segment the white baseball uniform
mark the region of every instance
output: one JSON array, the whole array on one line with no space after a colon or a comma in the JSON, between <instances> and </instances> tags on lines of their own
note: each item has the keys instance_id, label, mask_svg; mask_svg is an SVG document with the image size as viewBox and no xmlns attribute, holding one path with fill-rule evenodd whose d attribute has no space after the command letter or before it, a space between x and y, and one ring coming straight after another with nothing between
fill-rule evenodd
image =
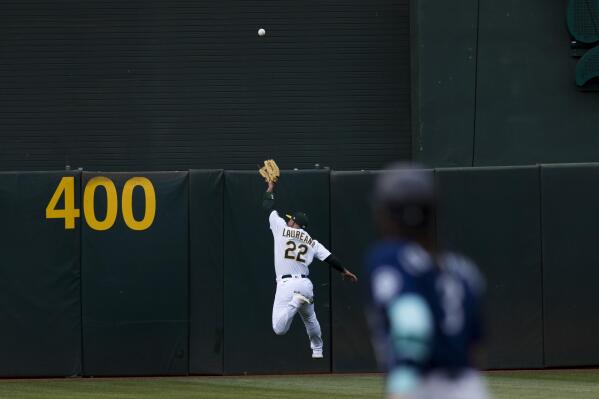
<instances>
[{"instance_id":1,"label":"white baseball uniform","mask_svg":"<svg viewBox=\"0 0 599 399\"><path fill-rule=\"evenodd\" d=\"M309 278L309 266L315 257L321 260L325 259L332 253L315 239L313 239L304 229L288 227L284 219L280 217L276 211L272 211L269 216L270 228L274 238L274 259L277 287L273 306L272 319L273 330L278 335L284 335L289 329L295 314L299 312L309 337L312 350L316 353L322 352L323 344L320 325L315 314L313 303L301 303L293 299L293 294L297 292L309 299L313 299L313 285Z\"/></svg>"}]
</instances>

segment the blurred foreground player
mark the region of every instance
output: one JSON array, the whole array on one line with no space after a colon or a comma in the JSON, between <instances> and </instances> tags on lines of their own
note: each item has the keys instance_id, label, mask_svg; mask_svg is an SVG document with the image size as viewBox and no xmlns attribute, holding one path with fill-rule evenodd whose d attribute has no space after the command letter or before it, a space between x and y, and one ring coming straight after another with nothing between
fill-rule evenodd
<instances>
[{"instance_id":1,"label":"blurred foreground player","mask_svg":"<svg viewBox=\"0 0 599 399\"><path fill-rule=\"evenodd\" d=\"M483 378L472 368L471 355L474 347L481 337L481 299L484 289L484 282L475 265L460 255L439 250L435 243L435 218L436 198L433 172L397 165L378 178L373 197L376 221L383 238L369 253L367 263L370 285L371 307L369 311L378 356L388 370L386 388L387 398L426 399L489 399Z\"/></svg>"}]
</instances>

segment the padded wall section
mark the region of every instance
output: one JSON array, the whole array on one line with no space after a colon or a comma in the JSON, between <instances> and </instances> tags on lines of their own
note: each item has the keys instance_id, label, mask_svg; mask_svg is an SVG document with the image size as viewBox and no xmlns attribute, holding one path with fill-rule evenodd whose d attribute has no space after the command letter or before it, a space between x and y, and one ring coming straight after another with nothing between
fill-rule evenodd
<instances>
[{"instance_id":1,"label":"padded wall section","mask_svg":"<svg viewBox=\"0 0 599 399\"><path fill-rule=\"evenodd\" d=\"M503 1L489 0L480 0L477 97L475 165L501 165L532 164L546 162L585 162L598 160L599 136L596 129L599 124L599 95L579 91L575 85L575 67L578 60L569 56L568 47L570 37L566 27L566 1L530 0L526 1L514 0Z\"/></svg>"},{"instance_id":2,"label":"padded wall section","mask_svg":"<svg viewBox=\"0 0 599 399\"><path fill-rule=\"evenodd\" d=\"M223 366L223 223L223 170L191 170L189 176L190 204L189 217L190 237L190 374L223 374Z\"/></svg>"},{"instance_id":3,"label":"padded wall section","mask_svg":"<svg viewBox=\"0 0 599 399\"><path fill-rule=\"evenodd\" d=\"M32 173L0 173L0 208L2 212L0 278L0 376L70 376L81 374L81 316L80 293L80 219L75 219L74 229L66 229L64 219L46 219L45 210L63 177L71 180L69 195L75 208L79 208L80 202L79 193L80 173L68 172L36 172ZM64 195L56 205L56 209L64 209Z\"/></svg>"},{"instance_id":4,"label":"padded wall section","mask_svg":"<svg viewBox=\"0 0 599 399\"><path fill-rule=\"evenodd\" d=\"M486 359L483 365L488 368L534 368L543 366L542 305L539 170L535 167L520 168L437 170L440 200L438 222L438 233L439 241L466 254L476 261L487 279L486 315L488 341L486 347Z\"/></svg>"},{"instance_id":5,"label":"padded wall section","mask_svg":"<svg viewBox=\"0 0 599 399\"><path fill-rule=\"evenodd\" d=\"M597 220L599 220L599 185L599 165L574 165L570 166L542 166L543 252L544 269L545 351L546 365L551 367L599 365L599 348L597 344L597 331L599 331L599 315L597 311L597 281L599 281L599 254L597 250Z\"/></svg>"},{"instance_id":6,"label":"padded wall section","mask_svg":"<svg viewBox=\"0 0 599 399\"><path fill-rule=\"evenodd\" d=\"M441 0L420 0L411 2L414 6L412 26L414 30L413 66L415 71L412 81L414 86L413 107L414 111L413 138L412 142L414 159L433 166L471 166L474 130L476 66L477 58L478 0L445 1Z\"/></svg>"},{"instance_id":7,"label":"padded wall section","mask_svg":"<svg viewBox=\"0 0 599 399\"><path fill-rule=\"evenodd\" d=\"M336 271L332 271L331 279L332 291L332 318L333 372L375 372L378 368L371 343L369 328L365 314L366 287L368 283L364 273L363 259L368 248L376 238L375 228L368 197L376 175L371 172L331 172L331 242L333 251L346 267L358 275L359 280L357 285L351 284L343 280Z\"/></svg>"},{"instance_id":8,"label":"padded wall section","mask_svg":"<svg viewBox=\"0 0 599 399\"><path fill-rule=\"evenodd\" d=\"M84 374L89 376L110 375L155 375L186 374L188 369L188 197L187 172L123 173L85 173L83 175L84 203L89 202L85 215L87 222L83 228L82 249L82 266ZM135 177L148 178L155 190L156 210L153 222L146 230L135 231L126 225L123 216L126 206L125 183ZM134 220L143 220L149 205L142 188L138 187L131 193ZM92 179L104 177L115 184L117 201L107 201L107 189L96 187L94 199L86 198ZM91 227L90 214L95 213L95 218L101 221L107 218L111 207L118 208L113 226L101 231Z\"/></svg>"},{"instance_id":9,"label":"padded wall section","mask_svg":"<svg viewBox=\"0 0 599 399\"><path fill-rule=\"evenodd\" d=\"M273 240L268 221L268 214L261 206L266 185L255 171L249 172L225 172L224 234L224 288L225 374L246 373L330 372L330 289L329 266L316 260L310 267L310 277L314 286L316 313L322 329L325 359L312 360L308 337L298 314L289 331L285 336L276 336L272 329L271 316L276 285L273 258ZM283 172L276 189L277 197L276 208L282 211L302 210L308 214L310 221L308 231L312 237L329 247L329 171Z\"/></svg>"}]
</instances>

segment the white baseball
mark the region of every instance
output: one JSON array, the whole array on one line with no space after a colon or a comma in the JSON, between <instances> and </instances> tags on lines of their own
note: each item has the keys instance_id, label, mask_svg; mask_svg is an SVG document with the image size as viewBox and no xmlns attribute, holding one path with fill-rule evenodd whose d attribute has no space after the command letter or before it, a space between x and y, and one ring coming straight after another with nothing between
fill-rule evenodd
<instances>
[{"instance_id":1,"label":"white baseball","mask_svg":"<svg viewBox=\"0 0 599 399\"><path fill-rule=\"evenodd\" d=\"M265 29L261 28L258 31L258 35L262 37L263 36L264 36L266 32Z\"/></svg>"}]
</instances>

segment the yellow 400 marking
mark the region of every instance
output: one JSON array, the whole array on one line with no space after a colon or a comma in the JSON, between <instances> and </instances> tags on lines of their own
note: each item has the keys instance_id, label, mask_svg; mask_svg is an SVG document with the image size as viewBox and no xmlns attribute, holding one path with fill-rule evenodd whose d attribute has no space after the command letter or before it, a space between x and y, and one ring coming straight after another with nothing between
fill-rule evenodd
<instances>
[{"instance_id":1,"label":"yellow 400 marking","mask_svg":"<svg viewBox=\"0 0 599 399\"><path fill-rule=\"evenodd\" d=\"M110 229L116 221L118 209L117 191L113 181L106 177L98 176L89 180L84 190L83 197L83 207L85 219L89 227L95 230L102 231ZM156 210L156 197L154 187L150 180L144 177L134 177L126 181L123 189L121 201L122 214L126 225L133 230L140 231L148 229L153 223ZM67 176L62 178L46 208L46 219L61 218L65 220L65 229L75 229L75 218L80 217L80 210L75 208L75 198L74 177ZM139 220L134 219L132 200L133 192L136 187L141 187L145 195L145 213L143 219ZM96 188L101 186L105 189L107 200L107 207L106 214L103 220L98 220L95 214L94 201ZM58 202L64 194L64 209L57 209Z\"/></svg>"}]
</instances>

